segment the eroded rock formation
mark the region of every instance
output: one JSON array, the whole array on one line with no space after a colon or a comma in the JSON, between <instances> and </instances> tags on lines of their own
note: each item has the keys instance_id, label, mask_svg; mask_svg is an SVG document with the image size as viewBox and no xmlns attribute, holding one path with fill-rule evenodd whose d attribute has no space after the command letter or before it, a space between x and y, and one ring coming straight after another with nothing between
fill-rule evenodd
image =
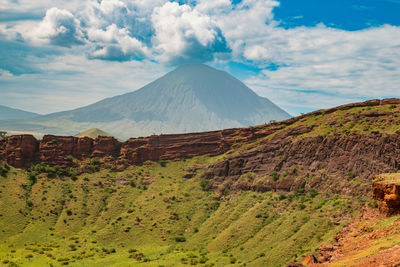
<instances>
[{"instance_id":1,"label":"eroded rock formation","mask_svg":"<svg viewBox=\"0 0 400 267\"><path fill-rule=\"evenodd\" d=\"M95 139L48 135L44 136L40 141L29 135L12 136L6 139L0 140L0 160L4 160L16 167L27 167L32 164L42 162L52 165L71 166L72 162L66 158L70 155L78 159L89 159L93 157L104 158L118 158L130 164L140 164L148 160L152 161L185 158L202 155L216 155L224 153L233 148L238 144L244 144L263 137L272 136L262 140L257 146L240 152L211 166L207 173L207 177L211 179L215 186L230 180L237 181L241 175L250 172L260 175L268 176L274 171L280 171L297 165L306 167L310 173L319 170L325 170L330 173L343 175L351 171L360 176L366 177L372 173L380 173L399 169L399 158L400 152L399 139L400 133L389 135L374 133L359 135L336 135L325 137L309 137L298 140L295 137L311 131L314 126L286 127L308 116L327 114L340 110L345 110L357 107L363 107L392 104L400 104L400 99L384 99L346 105L327 110L318 111L281 122L247 128L231 129L219 131L185 134L163 135L138 138L132 138L122 143L112 137L99 137ZM273 183L266 179L255 185L246 181L239 181L235 185L238 189L269 190L291 190L305 186L304 181L292 175L288 175ZM389 116L383 111L369 111L359 115L371 118L378 118L382 116Z\"/></svg>"},{"instance_id":2,"label":"eroded rock formation","mask_svg":"<svg viewBox=\"0 0 400 267\"><path fill-rule=\"evenodd\" d=\"M384 177L377 176L378 181L374 181L372 187L372 192L375 199L379 201L379 208L380 212L388 216L400 213L400 175L398 175L398 178L386 180Z\"/></svg>"},{"instance_id":3,"label":"eroded rock formation","mask_svg":"<svg viewBox=\"0 0 400 267\"><path fill-rule=\"evenodd\" d=\"M7 139L5 147L5 152L4 150L3 155L6 159L9 164L18 168L25 167L29 166L34 159L36 153L38 148L38 144L36 139L30 135L20 135L16 136L12 136Z\"/></svg>"}]
</instances>

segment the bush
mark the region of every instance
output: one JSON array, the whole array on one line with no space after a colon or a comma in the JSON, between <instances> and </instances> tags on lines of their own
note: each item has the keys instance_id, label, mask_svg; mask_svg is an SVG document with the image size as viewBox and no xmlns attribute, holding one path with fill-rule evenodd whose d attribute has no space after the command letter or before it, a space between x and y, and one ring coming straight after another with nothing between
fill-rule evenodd
<instances>
[{"instance_id":1,"label":"bush","mask_svg":"<svg viewBox=\"0 0 400 267\"><path fill-rule=\"evenodd\" d=\"M132 179L129 183L131 187L136 187L136 184Z\"/></svg>"},{"instance_id":2,"label":"bush","mask_svg":"<svg viewBox=\"0 0 400 267\"><path fill-rule=\"evenodd\" d=\"M72 162L76 159L71 155L68 155L66 158L67 161Z\"/></svg>"},{"instance_id":3,"label":"bush","mask_svg":"<svg viewBox=\"0 0 400 267\"><path fill-rule=\"evenodd\" d=\"M311 188L309 192L310 197L314 198L315 197L318 195L318 191L316 189L312 188Z\"/></svg>"},{"instance_id":4,"label":"bush","mask_svg":"<svg viewBox=\"0 0 400 267\"><path fill-rule=\"evenodd\" d=\"M186 238L182 236L177 236L179 237L175 237L175 241L178 242L186 242Z\"/></svg>"},{"instance_id":5,"label":"bush","mask_svg":"<svg viewBox=\"0 0 400 267\"><path fill-rule=\"evenodd\" d=\"M284 194L280 194L279 196L279 200L283 200L287 198L288 197Z\"/></svg>"},{"instance_id":6,"label":"bush","mask_svg":"<svg viewBox=\"0 0 400 267\"><path fill-rule=\"evenodd\" d=\"M302 203L298 205L298 207L301 211L302 210L306 208L305 204Z\"/></svg>"},{"instance_id":7,"label":"bush","mask_svg":"<svg viewBox=\"0 0 400 267\"><path fill-rule=\"evenodd\" d=\"M35 172L28 172L27 174L30 187L31 186L32 186L36 183L37 179L37 173Z\"/></svg>"},{"instance_id":8,"label":"bush","mask_svg":"<svg viewBox=\"0 0 400 267\"><path fill-rule=\"evenodd\" d=\"M161 167L166 167L166 161L164 160L159 160L158 163L159 163Z\"/></svg>"},{"instance_id":9,"label":"bush","mask_svg":"<svg viewBox=\"0 0 400 267\"><path fill-rule=\"evenodd\" d=\"M6 177L6 176L8 172L7 168L3 167L5 166L0 166L0 176Z\"/></svg>"},{"instance_id":10,"label":"bush","mask_svg":"<svg viewBox=\"0 0 400 267\"><path fill-rule=\"evenodd\" d=\"M74 172L72 175L71 173L71 177L70 175L72 181L77 181L77 179L78 179L76 174Z\"/></svg>"},{"instance_id":11,"label":"bush","mask_svg":"<svg viewBox=\"0 0 400 267\"><path fill-rule=\"evenodd\" d=\"M90 161L91 165L99 165L100 164L100 160L96 157L92 158Z\"/></svg>"},{"instance_id":12,"label":"bush","mask_svg":"<svg viewBox=\"0 0 400 267\"><path fill-rule=\"evenodd\" d=\"M275 171L274 170L271 174L271 179L272 177L273 181L278 181L279 179L279 174Z\"/></svg>"},{"instance_id":13,"label":"bush","mask_svg":"<svg viewBox=\"0 0 400 267\"><path fill-rule=\"evenodd\" d=\"M200 181L200 185L203 191L208 191L210 188L210 181L209 179L205 179Z\"/></svg>"},{"instance_id":14,"label":"bush","mask_svg":"<svg viewBox=\"0 0 400 267\"><path fill-rule=\"evenodd\" d=\"M305 193L305 189L303 188L299 188L295 189L295 194L296 196L303 195Z\"/></svg>"},{"instance_id":15,"label":"bush","mask_svg":"<svg viewBox=\"0 0 400 267\"><path fill-rule=\"evenodd\" d=\"M351 171L349 173L348 171L347 178L349 179L353 179L357 176Z\"/></svg>"}]
</instances>

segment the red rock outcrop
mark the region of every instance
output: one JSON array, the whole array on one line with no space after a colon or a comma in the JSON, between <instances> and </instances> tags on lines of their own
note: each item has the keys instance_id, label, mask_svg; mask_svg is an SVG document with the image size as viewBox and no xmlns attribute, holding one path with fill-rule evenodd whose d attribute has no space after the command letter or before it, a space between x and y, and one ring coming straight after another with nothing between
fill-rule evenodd
<instances>
[{"instance_id":1,"label":"red rock outcrop","mask_svg":"<svg viewBox=\"0 0 400 267\"><path fill-rule=\"evenodd\" d=\"M303 266L307 266L313 264L318 263L318 262L314 255L312 254L307 255L305 258L304 257L300 264L305 265Z\"/></svg>"},{"instance_id":2,"label":"red rock outcrop","mask_svg":"<svg viewBox=\"0 0 400 267\"><path fill-rule=\"evenodd\" d=\"M234 179L247 172L253 172L259 175L269 175L273 170L277 171L297 165L305 166L312 172L322 169L342 175L350 171L364 177L374 172L385 172L399 169L399 133L394 135L384 135L377 133L361 135L337 135L326 137L311 137L293 141L293 137L312 131L312 126L290 127L281 132L280 130L308 116L327 114L340 110L346 110L351 108L393 104L400 104L400 99L387 99L383 100L374 100L346 105L326 110L321 110L280 122L260 126L199 133L162 135L139 138L132 138L123 143L112 137L100 137L96 139L46 135L39 143L34 137L25 135L19 136L14 136L2 141L6 143L6 148L2 148L0 154L0 160L5 160L15 167L28 166L33 163L44 162L51 165L71 166L72 162L65 159L69 155L82 160L92 157L104 158L108 157L121 158L132 164L140 164L148 160L156 161L161 160L185 158L202 155L216 155L226 152L238 144L243 144L274 133L273 138L266 140L256 148L245 151L224 161L219 162L211 167L207 175L217 184L225 180ZM290 190L294 188L305 186L303 182L290 176L278 183L262 182L256 185L241 183L236 186L258 190ZM377 119L381 116L389 116L387 112L369 111L358 116L366 116L371 119Z\"/></svg>"},{"instance_id":3,"label":"red rock outcrop","mask_svg":"<svg viewBox=\"0 0 400 267\"><path fill-rule=\"evenodd\" d=\"M114 157L119 156L120 152L121 144L118 140L113 137L103 136L99 136L94 140L93 145L93 151L91 155L93 157L97 157L101 158L107 156L112 156Z\"/></svg>"},{"instance_id":4,"label":"red rock outcrop","mask_svg":"<svg viewBox=\"0 0 400 267\"><path fill-rule=\"evenodd\" d=\"M38 145L37 141L33 136L29 135L19 135L17 136L11 136L7 138L7 142L5 147L5 151L3 154L6 160L10 165L20 168L24 167L28 167L34 159L35 154L37 150Z\"/></svg>"},{"instance_id":5,"label":"red rock outcrop","mask_svg":"<svg viewBox=\"0 0 400 267\"><path fill-rule=\"evenodd\" d=\"M372 193L374 198L379 201L379 208L380 212L388 216L400 213L400 173L399 176L395 179L386 180L382 177L382 181L374 181L372 187ZM379 180L379 175L377 179Z\"/></svg>"},{"instance_id":6,"label":"red rock outcrop","mask_svg":"<svg viewBox=\"0 0 400 267\"><path fill-rule=\"evenodd\" d=\"M293 138L305 129L289 128L280 132L270 139L260 142L257 146L241 152L211 165L205 174L205 178L211 179L211 183L214 189L219 188L224 184L235 184L243 174L252 173L258 177L266 178L255 184L247 185L251 190L260 191L278 190L291 191L300 187L313 187L322 186L319 180L329 178L323 173L316 173L322 170L330 175L338 177L333 184L323 183L328 187L325 191L337 192L347 190L351 193L367 193L370 188L357 188L348 182L349 176L357 176L363 179L368 179L376 173L389 172L397 172L400 168L400 132L393 134L384 134L375 132L366 134L356 134L309 137L297 140ZM271 174L274 170L280 174L286 173L285 177L281 177L278 181L274 182L270 180ZM307 185L305 181L304 177L312 177ZM297 168L297 174L290 173Z\"/></svg>"},{"instance_id":7,"label":"red rock outcrop","mask_svg":"<svg viewBox=\"0 0 400 267\"><path fill-rule=\"evenodd\" d=\"M80 138L69 136L63 136L45 135L39 143L39 150L37 151L37 155L36 162L43 162L52 165L58 165L63 167L72 165L71 161L66 159L70 155L78 159L82 159L86 157L90 157L92 152L93 140L89 138Z\"/></svg>"}]
</instances>

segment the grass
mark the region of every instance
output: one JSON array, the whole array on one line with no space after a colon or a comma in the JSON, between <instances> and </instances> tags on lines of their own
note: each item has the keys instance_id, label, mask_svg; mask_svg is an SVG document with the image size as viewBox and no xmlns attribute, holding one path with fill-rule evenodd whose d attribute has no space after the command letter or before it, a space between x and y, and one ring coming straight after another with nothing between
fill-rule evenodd
<instances>
[{"instance_id":1,"label":"grass","mask_svg":"<svg viewBox=\"0 0 400 267\"><path fill-rule=\"evenodd\" d=\"M29 183L27 172L12 167L7 176L0 179L0 230L0 258L24 266L43 266L67 264L71 266L135 266L171 266L200 264L206 266L240 265L245 263L249 266L269 265L281 265L290 260L301 260L302 256L317 249L320 243L327 241L340 227L333 224L333 218L351 214L341 206L335 206L338 199L324 199L319 195L310 196L304 193L283 198L274 193L235 192L218 201L214 192L202 190L200 183L201 170L193 179L182 179L187 169L207 165L219 158L198 157L190 160L169 161L163 166L157 163L148 163L142 166L133 166L122 172L113 172L104 168L93 174L81 174L75 182L69 177L48 178L45 173L37 175L36 183L30 187L22 186ZM133 181L136 187L129 185Z\"/></svg>"},{"instance_id":2,"label":"grass","mask_svg":"<svg viewBox=\"0 0 400 267\"><path fill-rule=\"evenodd\" d=\"M364 203L340 194L341 190L332 188L332 179L328 172L319 183L318 190L298 191L287 194L267 192L259 193L248 191L226 191L223 197L209 189L207 181L201 179L205 167L227 156L231 156L244 150L256 149L277 134L293 127L310 126L310 131L293 137L293 141L309 137L357 133L364 134L373 132L392 133L400 130L399 106L386 106L355 108L323 115L310 116L286 127L281 127L275 133L246 144L238 144L225 154L215 157L202 156L184 160L147 162L141 166L132 166L120 172L100 168L94 160L92 173L60 177L57 171L52 175L45 171L32 170L30 174L23 170L2 166L0 178L0 258L5 265L34 266L137 266L179 266L190 265L213 266L281 266L290 261L299 261L307 254L316 252L320 244L332 241L332 236L357 215ZM254 173L245 173L237 180L253 185L265 178L275 180L284 179L288 175L301 175L301 166L296 165L286 170L271 173L268 177L255 177ZM346 184L364 191L363 185L354 174L349 173ZM397 182L398 174L386 174L379 179ZM380 240L384 247L389 247L400 238ZM393 115L370 117L363 115L378 111ZM183 177L191 169L196 169L196 175L189 179ZM371 253L383 246L377 243L362 255ZM370 227L385 227L394 221L386 221ZM298 176L299 179L316 179Z\"/></svg>"},{"instance_id":3,"label":"grass","mask_svg":"<svg viewBox=\"0 0 400 267\"><path fill-rule=\"evenodd\" d=\"M400 184L400 173L387 173L385 174L381 174L376 178L373 180L377 182L382 181L386 183L389 183Z\"/></svg>"}]
</instances>

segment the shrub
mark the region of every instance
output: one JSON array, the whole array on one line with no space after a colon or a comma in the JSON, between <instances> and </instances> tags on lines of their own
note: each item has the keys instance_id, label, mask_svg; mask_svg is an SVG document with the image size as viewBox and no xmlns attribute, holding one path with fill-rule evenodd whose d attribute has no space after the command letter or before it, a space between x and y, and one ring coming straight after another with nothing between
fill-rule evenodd
<instances>
[{"instance_id":1,"label":"shrub","mask_svg":"<svg viewBox=\"0 0 400 267\"><path fill-rule=\"evenodd\" d=\"M275 171L274 170L271 174L271 179L272 177L273 181L278 181L279 177L279 174Z\"/></svg>"},{"instance_id":2,"label":"shrub","mask_svg":"<svg viewBox=\"0 0 400 267\"><path fill-rule=\"evenodd\" d=\"M159 160L158 163L159 163L161 167L166 167L166 161L164 160Z\"/></svg>"},{"instance_id":3,"label":"shrub","mask_svg":"<svg viewBox=\"0 0 400 267\"><path fill-rule=\"evenodd\" d=\"M284 194L280 194L279 196L279 200L283 200L287 198L288 197Z\"/></svg>"},{"instance_id":4,"label":"shrub","mask_svg":"<svg viewBox=\"0 0 400 267\"><path fill-rule=\"evenodd\" d=\"M357 176L351 171L349 173L348 171L347 178L349 179L353 179Z\"/></svg>"},{"instance_id":5,"label":"shrub","mask_svg":"<svg viewBox=\"0 0 400 267\"><path fill-rule=\"evenodd\" d=\"M176 238L175 236L175 241L178 242L186 242L186 238L182 236L177 236Z\"/></svg>"},{"instance_id":6,"label":"shrub","mask_svg":"<svg viewBox=\"0 0 400 267\"><path fill-rule=\"evenodd\" d=\"M5 166L0 166L0 176L6 177L6 175L8 172L7 168L3 167Z\"/></svg>"},{"instance_id":7,"label":"shrub","mask_svg":"<svg viewBox=\"0 0 400 267\"><path fill-rule=\"evenodd\" d=\"M37 179L37 173L35 172L28 172L27 174L30 187L31 186L32 186L36 183Z\"/></svg>"},{"instance_id":8,"label":"shrub","mask_svg":"<svg viewBox=\"0 0 400 267\"><path fill-rule=\"evenodd\" d=\"M131 187L136 187L136 185L135 181L131 180L129 183Z\"/></svg>"},{"instance_id":9,"label":"shrub","mask_svg":"<svg viewBox=\"0 0 400 267\"><path fill-rule=\"evenodd\" d=\"M96 157L92 158L90 161L91 165L99 165L100 164L100 160Z\"/></svg>"},{"instance_id":10,"label":"shrub","mask_svg":"<svg viewBox=\"0 0 400 267\"><path fill-rule=\"evenodd\" d=\"M78 179L76 174L74 173L72 174L71 175L71 180L73 181L77 181L77 179Z\"/></svg>"},{"instance_id":11,"label":"shrub","mask_svg":"<svg viewBox=\"0 0 400 267\"><path fill-rule=\"evenodd\" d=\"M295 189L295 194L296 196L303 195L305 193L305 189L303 188L299 188Z\"/></svg>"},{"instance_id":12,"label":"shrub","mask_svg":"<svg viewBox=\"0 0 400 267\"><path fill-rule=\"evenodd\" d=\"M67 161L72 162L76 159L71 155L68 155L66 158Z\"/></svg>"},{"instance_id":13,"label":"shrub","mask_svg":"<svg viewBox=\"0 0 400 267\"><path fill-rule=\"evenodd\" d=\"M200 181L200 185L203 191L208 191L210 188L209 189L210 185L210 181L209 179L205 179Z\"/></svg>"},{"instance_id":14,"label":"shrub","mask_svg":"<svg viewBox=\"0 0 400 267\"><path fill-rule=\"evenodd\" d=\"M311 188L309 192L310 197L314 198L315 197L318 195L318 191L316 189L312 188Z\"/></svg>"}]
</instances>

